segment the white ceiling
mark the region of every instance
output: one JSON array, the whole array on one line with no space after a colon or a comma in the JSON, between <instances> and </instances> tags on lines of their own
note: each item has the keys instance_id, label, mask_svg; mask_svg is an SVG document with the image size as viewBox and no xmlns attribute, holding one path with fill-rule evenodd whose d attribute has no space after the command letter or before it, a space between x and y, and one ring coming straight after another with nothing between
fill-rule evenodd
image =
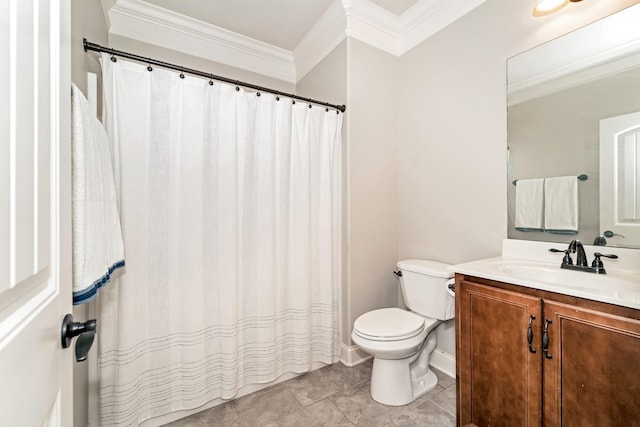
<instances>
[{"instance_id":1,"label":"white ceiling","mask_svg":"<svg viewBox=\"0 0 640 427\"><path fill-rule=\"evenodd\" d=\"M402 15L405 12L410 8L417 3L418 0L368 0L371 2L386 9L390 12L398 16Z\"/></svg>"},{"instance_id":2,"label":"white ceiling","mask_svg":"<svg viewBox=\"0 0 640 427\"><path fill-rule=\"evenodd\" d=\"M293 50L314 24L324 13L334 0L144 0L147 2L237 33L287 50ZM376 3L392 3L398 0L375 0ZM414 2L418 0L403 0L399 3Z\"/></svg>"}]
</instances>

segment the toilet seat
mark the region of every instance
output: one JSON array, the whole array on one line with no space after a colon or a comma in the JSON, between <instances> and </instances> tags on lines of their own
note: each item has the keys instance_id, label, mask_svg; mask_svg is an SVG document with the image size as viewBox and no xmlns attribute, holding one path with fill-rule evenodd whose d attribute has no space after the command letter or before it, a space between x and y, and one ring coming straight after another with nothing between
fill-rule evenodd
<instances>
[{"instance_id":1,"label":"toilet seat","mask_svg":"<svg viewBox=\"0 0 640 427\"><path fill-rule=\"evenodd\" d=\"M396 341L405 340L416 336L422 333L425 329L426 319L418 315L408 311L397 308L386 308L368 312L360 316L354 323L354 333L363 338L374 341Z\"/></svg>"}]
</instances>

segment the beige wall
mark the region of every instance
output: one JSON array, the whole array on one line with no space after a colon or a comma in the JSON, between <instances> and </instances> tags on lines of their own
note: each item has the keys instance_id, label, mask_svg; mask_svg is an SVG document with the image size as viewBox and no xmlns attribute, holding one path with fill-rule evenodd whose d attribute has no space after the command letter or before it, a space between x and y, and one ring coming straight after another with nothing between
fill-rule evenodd
<instances>
[{"instance_id":1,"label":"beige wall","mask_svg":"<svg viewBox=\"0 0 640 427\"><path fill-rule=\"evenodd\" d=\"M342 296L348 300L348 312L343 314L347 335L343 337L343 342L350 343L350 332L354 320L363 313L377 308L397 306L397 281L392 273L397 260L397 169L396 165L397 145L397 129L398 61L396 57L354 39L347 38L347 133L348 155L346 160L348 171L346 179L348 204L347 260L348 264L347 294Z\"/></svg>"},{"instance_id":2,"label":"beige wall","mask_svg":"<svg viewBox=\"0 0 640 427\"><path fill-rule=\"evenodd\" d=\"M507 235L506 110L506 62L507 58L621 9L638 1L586 2L571 4L562 12L542 18L531 17L532 2L489 0L483 4L404 55L400 59L398 167L398 258L419 257L454 263L498 255L501 250L501 241ZM451 320L438 331L439 348L454 355L454 331Z\"/></svg>"},{"instance_id":3,"label":"beige wall","mask_svg":"<svg viewBox=\"0 0 640 427\"><path fill-rule=\"evenodd\" d=\"M84 38L92 42L103 45L107 44L108 35L107 28L100 0L71 0L71 66L72 80L86 95L87 91L87 86L86 73L91 72L98 75L98 83L101 88L101 75L100 66L94 55L86 54L84 50L82 42ZM99 89L98 93L99 97L98 108L101 106L101 92Z\"/></svg>"},{"instance_id":4,"label":"beige wall","mask_svg":"<svg viewBox=\"0 0 640 427\"><path fill-rule=\"evenodd\" d=\"M343 105L347 103L347 52L346 41L343 41L336 47L319 63L304 76L296 85L296 90L299 95L316 99L333 104Z\"/></svg>"}]
</instances>

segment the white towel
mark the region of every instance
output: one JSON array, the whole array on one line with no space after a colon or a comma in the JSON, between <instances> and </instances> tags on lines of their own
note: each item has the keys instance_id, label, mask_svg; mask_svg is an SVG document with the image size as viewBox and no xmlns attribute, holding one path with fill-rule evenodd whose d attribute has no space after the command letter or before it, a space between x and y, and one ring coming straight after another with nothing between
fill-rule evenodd
<instances>
[{"instance_id":1,"label":"white towel","mask_svg":"<svg viewBox=\"0 0 640 427\"><path fill-rule=\"evenodd\" d=\"M546 178L544 187L545 199L545 231L557 234L577 234L578 230L578 183L576 175L563 177Z\"/></svg>"},{"instance_id":2,"label":"white towel","mask_svg":"<svg viewBox=\"0 0 640 427\"><path fill-rule=\"evenodd\" d=\"M121 227L118 211L111 154L107 135L101 123L91 112L90 105L80 89L72 84L72 213L73 239L73 304L79 304L88 302L97 296L98 289L108 283L114 270L124 266L124 251Z\"/></svg>"},{"instance_id":3,"label":"white towel","mask_svg":"<svg viewBox=\"0 0 640 427\"><path fill-rule=\"evenodd\" d=\"M522 179L517 181L516 186L515 211L515 228L521 231L543 231L544 199L544 179Z\"/></svg>"}]
</instances>

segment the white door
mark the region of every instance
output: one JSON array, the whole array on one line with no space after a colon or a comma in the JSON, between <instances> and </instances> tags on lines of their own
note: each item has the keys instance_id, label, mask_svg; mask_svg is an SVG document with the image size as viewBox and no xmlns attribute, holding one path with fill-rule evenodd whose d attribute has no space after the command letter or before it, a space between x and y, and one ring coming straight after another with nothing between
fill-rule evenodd
<instances>
[{"instance_id":1,"label":"white door","mask_svg":"<svg viewBox=\"0 0 640 427\"><path fill-rule=\"evenodd\" d=\"M1 0L0 5L0 426L72 426L72 351L62 349L59 334L64 313L71 311L70 128L69 0Z\"/></svg>"},{"instance_id":2,"label":"white door","mask_svg":"<svg viewBox=\"0 0 640 427\"><path fill-rule=\"evenodd\" d=\"M636 112L600 120L600 232L608 236L608 245L640 246L640 112ZM615 233L614 237L609 237L611 233Z\"/></svg>"}]
</instances>

